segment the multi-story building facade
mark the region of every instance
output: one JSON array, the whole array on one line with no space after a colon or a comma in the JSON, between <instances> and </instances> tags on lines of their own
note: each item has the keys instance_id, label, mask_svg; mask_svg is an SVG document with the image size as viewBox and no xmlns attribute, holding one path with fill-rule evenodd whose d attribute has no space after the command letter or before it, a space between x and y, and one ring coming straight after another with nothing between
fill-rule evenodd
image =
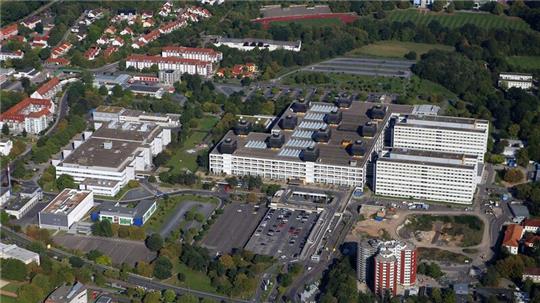
<instances>
[{"instance_id":1,"label":"multi-story building facade","mask_svg":"<svg viewBox=\"0 0 540 303\"><path fill-rule=\"evenodd\" d=\"M80 189L92 190L98 195L114 196L124 186L131 180L135 179L137 174L147 171L152 165L152 157L163 151L164 147L171 142L171 129L164 129L154 124L146 123L132 123L128 122L122 123L111 122L109 123L95 123L96 132L85 132L80 138L75 140L68 148L63 150L60 159L56 159L51 162L56 168L57 176L64 174L71 175L75 181L80 183Z\"/></svg>"},{"instance_id":2,"label":"multi-story building facade","mask_svg":"<svg viewBox=\"0 0 540 303\"><path fill-rule=\"evenodd\" d=\"M222 53L209 48L195 48L179 46L168 46L162 48L162 57L175 57L189 59L194 59L203 61L207 61L215 63L219 62L224 58Z\"/></svg>"},{"instance_id":3,"label":"multi-story building facade","mask_svg":"<svg viewBox=\"0 0 540 303\"><path fill-rule=\"evenodd\" d=\"M244 51L250 51L255 49L259 49L261 50L266 49L270 51L280 50L281 49L289 51L299 52L301 49L301 40L293 41L281 41L261 39L251 38L237 39L233 38L219 37L214 44L216 47L225 46L237 49Z\"/></svg>"},{"instance_id":4,"label":"multi-story building facade","mask_svg":"<svg viewBox=\"0 0 540 303\"><path fill-rule=\"evenodd\" d=\"M401 118L396 122L393 128L392 146L398 148L423 150L428 151L452 153L474 155L478 158L478 162L483 162L487 147L489 132L489 122L486 120L428 115L409 115Z\"/></svg>"},{"instance_id":5,"label":"multi-story building facade","mask_svg":"<svg viewBox=\"0 0 540 303\"><path fill-rule=\"evenodd\" d=\"M44 84L39 87L35 92L31 94L31 98L40 99L52 99L56 94L62 90L62 84L58 77L53 77L48 81Z\"/></svg>"},{"instance_id":6,"label":"multi-story building facade","mask_svg":"<svg viewBox=\"0 0 540 303\"><path fill-rule=\"evenodd\" d=\"M175 128L180 126L180 120L179 122L180 115L173 114L150 113L138 110L126 109L121 107L101 105L92 114L94 122L115 122L122 123L126 122L139 123L150 123L155 124L163 128Z\"/></svg>"},{"instance_id":7,"label":"multi-story building facade","mask_svg":"<svg viewBox=\"0 0 540 303\"><path fill-rule=\"evenodd\" d=\"M0 61L4 61L10 59L22 59L24 55L25 54L21 51L19 50L17 51L10 52L4 51L0 51Z\"/></svg>"},{"instance_id":8,"label":"multi-story building facade","mask_svg":"<svg viewBox=\"0 0 540 303\"><path fill-rule=\"evenodd\" d=\"M213 67L211 62L198 60L173 57L150 56L144 55L130 55L126 61L126 68L132 67L138 70L151 67L156 64L159 70L178 70L182 73L187 73L192 75L197 74L205 77L209 77L213 75Z\"/></svg>"},{"instance_id":9,"label":"multi-story building facade","mask_svg":"<svg viewBox=\"0 0 540 303\"><path fill-rule=\"evenodd\" d=\"M27 250L18 246L14 244L6 244L0 242L0 259L15 259L20 261L27 265L33 262L40 266L40 255L32 251Z\"/></svg>"},{"instance_id":10,"label":"multi-story building facade","mask_svg":"<svg viewBox=\"0 0 540 303\"><path fill-rule=\"evenodd\" d=\"M416 248L411 244L401 241L388 241L384 242L376 239L366 239L358 242L357 267L357 273L359 281L365 283L374 290L377 295L384 296L388 293L394 295L401 293L406 289L412 287L416 284L416 272L418 256Z\"/></svg>"},{"instance_id":11,"label":"multi-story building facade","mask_svg":"<svg viewBox=\"0 0 540 303\"><path fill-rule=\"evenodd\" d=\"M6 123L12 133L20 133L25 130L31 134L37 134L46 129L48 125L52 120L55 107L53 102L48 99L44 99L26 98L9 109L0 115L0 128Z\"/></svg>"},{"instance_id":12,"label":"multi-story building facade","mask_svg":"<svg viewBox=\"0 0 540 303\"><path fill-rule=\"evenodd\" d=\"M86 286L79 282L76 282L72 285L64 285L55 289L47 298L44 303L88 303L88 292Z\"/></svg>"},{"instance_id":13,"label":"multi-story building facade","mask_svg":"<svg viewBox=\"0 0 540 303\"><path fill-rule=\"evenodd\" d=\"M507 89L514 88L520 88L526 90L533 88L533 74L515 73L499 73L499 79L498 83L499 87L502 87Z\"/></svg>"},{"instance_id":14,"label":"multi-story building facade","mask_svg":"<svg viewBox=\"0 0 540 303\"><path fill-rule=\"evenodd\" d=\"M13 146L13 142L9 139L0 138L0 155L5 156L9 155Z\"/></svg>"},{"instance_id":15,"label":"multi-story building facade","mask_svg":"<svg viewBox=\"0 0 540 303\"><path fill-rule=\"evenodd\" d=\"M375 165L375 193L378 195L457 203L464 204L471 204L476 190L478 165L476 156L472 155L456 154L395 148L382 152Z\"/></svg>"}]
</instances>

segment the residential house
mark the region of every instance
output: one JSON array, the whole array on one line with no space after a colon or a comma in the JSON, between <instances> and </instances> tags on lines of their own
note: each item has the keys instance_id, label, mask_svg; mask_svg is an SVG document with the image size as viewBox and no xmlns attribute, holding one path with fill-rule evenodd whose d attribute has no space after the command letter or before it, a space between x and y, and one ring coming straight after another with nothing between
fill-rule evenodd
<instances>
[{"instance_id":1,"label":"residential house","mask_svg":"<svg viewBox=\"0 0 540 303\"><path fill-rule=\"evenodd\" d=\"M92 61L93 60L98 56L101 49L98 47L92 46L94 47L90 47L84 54L84 57L88 60Z\"/></svg>"},{"instance_id":2,"label":"residential house","mask_svg":"<svg viewBox=\"0 0 540 303\"><path fill-rule=\"evenodd\" d=\"M28 28L34 30L37 24L42 22L41 18L38 16L33 16L31 17L30 17L21 22L20 24Z\"/></svg>"},{"instance_id":3,"label":"residential house","mask_svg":"<svg viewBox=\"0 0 540 303\"><path fill-rule=\"evenodd\" d=\"M519 242L522 236L523 236L524 230L522 226L517 224L511 224L506 227L503 240L502 245L502 247L503 247L507 249L509 253L514 255L518 254L519 248Z\"/></svg>"},{"instance_id":4,"label":"residential house","mask_svg":"<svg viewBox=\"0 0 540 303\"><path fill-rule=\"evenodd\" d=\"M524 281L528 279L532 280L533 283L540 283L540 267L530 267L528 268L524 268L522 276L522 280Z\"/></svg>"},{"instance_id":5,"label":"residential house","mask_svg":"<svg viewBox=\"0 0 540 303\"><path fill-rule=\"evenodd\" d=\"M131 28L127 27L123 29L120 33L120 35L124 36L126 35L133 36L134 34L133 30Z\"/></svg>"},{"instance_id":6,"label":"residential house","mask_svg":"<svg viewBox=\"0 0 540 303\"><path fill-rule=\"evenodd\" d=\"M9 109L0 115L0 128L3 124L7 124L10 130L15 133L20 133L24 130L31 134L37 134L44 130L52 120L53 114L55 109L54 104L51 100L47 99L26 98Z\"/></svg>"},{"instance_id":7,"label":"residential house","mask_svg":"<svg viewBox=\"0 0 540 303\"><path fill-rule=\"evenodd\" d=\"M0 29L0 40L3 40L8 39L17 35L18 35L18 25L15 23L4 27Z\"/></svg>"},{"instance_id":8,"label":"residential house","mask_svg":"<svg viewBox=\"0 0 540 303\"><path fill-rule=\"evenodd\" d=\"M56 94L62 90L62 85L59 78L55 77L54 77L48 81L37 89L34 93L31 94L31 98L40 99L53 99L53 98Z\"/></svg>"},{"instance_id":9,"label":"residential house","mask_svg":"<svg viewBox=\"0 0 540 303\"><path fill-rule=\"evenodd\" d=\"M24 55L24 54L22 51L18 50L19 51L9 52L0 51L0 61L4 61L8 59L22 59Z\"/></svg>"}]
</instances>

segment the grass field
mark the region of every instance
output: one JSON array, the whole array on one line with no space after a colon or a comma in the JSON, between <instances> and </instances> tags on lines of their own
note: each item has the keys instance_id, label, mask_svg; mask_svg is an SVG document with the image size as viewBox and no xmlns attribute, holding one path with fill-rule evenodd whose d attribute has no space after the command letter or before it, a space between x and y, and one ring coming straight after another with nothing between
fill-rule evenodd
<instances>
[{"instance_id":1,"label":"grass field","mask_svg":"<svg viewBox=\"0 0 540 303\"><path fill-rule=\"evenodd\" d=\"M540 56L512 56L507 58L507 60L508 64L516 69L525 71L532 70L540 70Z\"/></svg>"},{"instance_id":2,"label":"grass field","mask_svg":"<svg viewBox=\"0 0 540 303\"><path fill-rule=\"evenodd\" d=\"M188 153L188 150L195 148L197 144L201 143L210 130L217 124L218 118L211 116L205 116L197 121L197 130L193 131L186 139L182 147L175 150L170 160L168 161L167 166L171 167L171 172L177 173L187 169L193 172L197 170L198 166L196 162L197 156L201 151L190 153Z\"/></svg>"},{"instance_id":3,"label":"grass field","mask_svg":"<svg viewBox=\"0 0 540 303\"><path fill-rule=\"evenodd\" d=\"M175 277L171 278L169 282L181 286L186 287L197 290L215 293L218 291L211 285L211 281L209 277L204 273L193 270L189 268L185 265L180 262L176 262L174 266L174 273L183 273L185 276L185 281L180 281Z\"/></svg>"},{"instance_id":4,"label":"grass field","mask_svg":"<svg viewBox=\"0 0 540 303\"><path fill-rule=\"evenodd\" d=\"M340 25L343 23L337 18L328 18L326 19L307 19L301 20L285 21L281 21L271 22L271 25L288 25L292 23L297 23L306 26L327 26Z\"/></svg>"},{"instance_id":5,"label":"grass field","mask_svg":"<svg viewBox=\"0 0 540 303\"><path fill-rule=\"evenodd\" d=\"M478 217L473 215L451 216L414 215L409 218L409 222L405 226L406 230L417 231L432 231L437 230L435 226L439 225L439 231L447 237L447 239L451 239L446 245L458 245L462 247L468 247L480 244L482 240L484 224Z\"/></svg>"},{"instance_id":6,"label":"grass field","mask_svg":"<svg viewBox=\"0 0 540 303\"><path fill-rule=\"evenodd\" d=\"M346 55L355 56L387 57L394 58L403 58L408 52L413 51L417 53L419 59L421 55L433 49L452 51L454 47L438 44L432 44L408 42L404 42L391 40L392 41L382 41L367 45L351 51Z\"/></svg>"},{"instance_id":7,"label":"grass field","mask_svg":"<svg viewBox=\"0 0 540 303\"><path fill-rule=\"evenodd\" d=\"M482 28L506 28L520 30L529 30L530 28L528 24L521 19L517 18L502 16L498 16L486 13L471 13L459 12L452 14L428 12L422 13L414 8L409 10L394 10L387 13L386 19L391 22L395 21L402 22L411 21L418 24L422 24L426 25L433 20L436 20L440 22L442 26L452 28L457 28L467 24L473 24Z\"/></svg>"},{"instance_id":8,"label":"grass field","mask_svg":"<svg viewBox=\"0 0 540 303\"><path fill-rule=\"evenodd\" d=\"M420 261L427 260L447 262L462 263L470 262L471 260L467 256L436 248L419 247L418 249Z\"/></svg>"}]
</instances>

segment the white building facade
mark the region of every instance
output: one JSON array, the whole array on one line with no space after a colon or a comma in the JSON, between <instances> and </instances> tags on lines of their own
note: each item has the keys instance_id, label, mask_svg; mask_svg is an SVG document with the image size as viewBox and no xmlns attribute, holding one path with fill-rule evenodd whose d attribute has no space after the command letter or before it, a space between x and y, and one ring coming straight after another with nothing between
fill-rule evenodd
<instances>
[{"instance_id":1,"label":"white building facade","mask_svg":"<svg viewBox=\"0 0 540 303\"><path fill-rule=\"evenodd\" d=\"M507 89L512 88L518 88L526 90L533 88L533 74L511 73L500 73L499 78L498 85Z\"/></svg>"},{"instance_id":2,"label":"white building facade","mask_svg":"<svg viewBox=\"0 0 540 303\"><path fill-rule=\"evenodd\" d=\"M377 195L456 203L463 204L471 204L473 199L476 188L477 164L476 157L463 155L412 150L393 149L390 151L386 151L377 159L375 167L375 191Z\"/></svg>"},{"instance_id":3,"label":"white building facade","mask_svg":"<svg viewBox=\"0 0 540 303\"><path fill-rule=\"evenodd\" d=\"M209 48L196 48L177 46L168 46L162 48L162 57L176 57L181 58L192 59L211 62L216 63L223 59L223 55L222 53Z\"/></svg>"},{"instance_id":4,"label":"white building facade","mask_svg":"<svg viewBox=\"0 0 540 303\"><path fill-rule=\"evenodd\" d=\"M187 73L191 75L197 74L206 77L210 77L213 73L213 67L211 62L192 59L188 59L172 57L146 56L144 55L130 55L126 61L126 68L132 67L138 70L151 67L156 64L159 70L177 70L181 73Z\"/></svg>"},{"instance_id":5,"label":"white building facade","mask_svg":"<svg viewBox=\"0 0 540 303\"><path fill-rule=\"evenodd\" d=\"M80 221L90 210L94 204L93 191L88 191L72 189L65 189L57 195L43 210L38 213L39 223L40 228L56 229L61 230L67 230L76 222Z\"/></svg>"}]
</instances>

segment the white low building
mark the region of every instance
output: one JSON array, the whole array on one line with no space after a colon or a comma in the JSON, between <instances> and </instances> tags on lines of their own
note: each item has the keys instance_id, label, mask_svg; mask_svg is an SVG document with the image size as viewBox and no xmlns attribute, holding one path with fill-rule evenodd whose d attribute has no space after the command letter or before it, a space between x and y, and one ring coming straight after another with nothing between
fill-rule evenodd
<instances>
[{"instance_id":1,"label":"white low building","mask_svg":"<svg viewBox=\"0 0 540 303\"><path fill-rule=\"evenodd\" d=\"M10 139L6 139L2 138L1 140L0 138L0 153L1 155L6 156L10 154L11 150L13 147L13 143Z\"/></svg>"},{"instance_id":2,"label":"white low building","mask_svg":"<svg viewBox=\"0 0 540 303\"><path fill-rule=\"evenodd\" d=\"M125 186L131 180L135 180L138 173L148 171L152 166L152 157L160 153L171 140L171 129L164 129L154 124L146 123L112 123L95 123L95 133L85 132L80 138L76 139L70 147L61 151L61 158L53 160L51 164L55 165L57 178L63 174L71 175L76 182L80 183L80 188L94 191L96 195L115 196L121 188Z\"/></svg>"},{"instance_id":3,"label":"white low building","mask_svg":"<svg viewBox=\"0 0 540 303\"><path fill-rule=\"evenodd\" d=\"M392 150L384 151L376 161L375 170L375 193L382 196L386 196L465 204L471 204L476 190L477 162L476 156L444 153L427 151L409 150L394 148Z\"/></svg>"},{"instance_id":4,"label":"white low building","mask_svg":"<svg viewBox=\"0 0 540 303\"><path fill-rule=\"evenodd\" d=\"M33 262L40 266L40 259L39 254L36 253L17 246L18 245L12 244L6 244L0 242L0 259L15 259L20 261L27 265Z\"/></svg>"},{"instance_id":5,"label":"white low building","mask_svg":"<svg viewBox=\"0 0 540 303\"><path fill-rule=\"evenodd\" d=\"M499 73L499 79L498 83L499 87L506 88L506 89L513 88L530 89L533 87L533 74L515 73Z\"/></svg>"},{"instance_id":6,"label":"white low building","mask_svg":"<svg viewBox=\"0 0 540 303\"><path fill-rule=\"evenodd\" d=\"M16 193L12 193L8 199L2 207L5 212L11 216L15 217L16 219L20 219L42 199L42 191L39 187L35 186L25 186L21 192Z\"/></svg>"},{"instance_id":7,"label":"white low building","mask_svg":"<svg viewBox=\"0 0 540 303\"><path fill-rule=\"evenodd\" d=\"M251 38L246 38L240 39L220 37L213 44L218 47L223 46L238 49L244 51L250 51L256 49L262 50L266 49L270 51L280 50L280 49L289 51L300 52L302 44L301 40L293 41L280 41L263 39Z\"/></svg>"},{"instance_id":8,"label":"white low building","mask_svg":"<svg viewBox=\"0 0 540 303\"><path fill-rule=\"evenodd\" d=\"M180 126L180 120L179 122L180 115L174 114L151 113L143 111L122 108L122 107L100 105L92 114L94 122L117 122L148 123L152 123L164 128L175 128Z\"/></svg>"},{"instance_id":9,"label":"white low building","mask_svg":"<svg viewBox=\"0 0 540 303\"><path fill-rule=\"evenodd\" d=\"M67 230L75 223L81 220L90 210L94 204L93 192L89 191L72 189L64 189L38 214L40 228Z\"/></svg>"}]
</instances>

